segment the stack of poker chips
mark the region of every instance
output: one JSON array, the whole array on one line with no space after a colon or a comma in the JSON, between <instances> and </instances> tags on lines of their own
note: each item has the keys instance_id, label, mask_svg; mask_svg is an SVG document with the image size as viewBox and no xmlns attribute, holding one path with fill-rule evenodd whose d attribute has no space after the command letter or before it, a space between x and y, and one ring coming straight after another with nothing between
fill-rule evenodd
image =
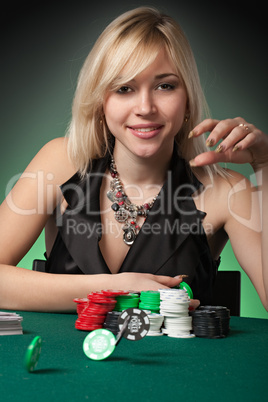
<instances>
[{"instance_id":1,"label":"stack of poker chips","mask_svg":"<svg viewBox=\"0 0 268 402\"><path fill-rule=\"evenodd\" d=\"M139 304L139 294L135 293L128 293L127 291L127 294L123 294L116 296L116 304L114 310L115 311L121 312L129 308L137 308Z\"/></svg>"},{"instance_id":2,"label":"stack of poker chips","mask_svg":"<svg viewBox=\"0 0 268 402\"><path fill-rule=\"evenodd\" d=\"M117 302L115 297L119 295L127 294L129 292L122 291L104 290L100 292L94 292L90 293L87 297L87 301L84 299L73 299L77 304L77 309L78 317L75 323L75 328L81 330L90 331L102 328L105 320L108 313L113 310Z\"/></svg>"},{"instance_id":3,"label":"stack of poker chips","mask_svg":"<svg viewBox=\"0 0 268 402\"><path fill-rule=\"evenodd\" d=\"M86 298L75 298L73 301L77 304L77 308L76 309L78 316L80 315L88 303L89 300Z\"/></svg>"},{"instance_id":4,"label":"stack of poker chips","mask_svg":"<svg viewBox=\"0 0 268 402\"><path fill-rule=\"evenodd\" d=\"M139 308L143 310L148 310L152 313L159 313L160 305L160 293L157 291L142 291L140 295L140 299Z\"/></svg>"},{"instance_id":5,"label":"stack of poker chips","mask_svg":"<svg viewBox=\"0 0 268 402\"><path fill-rule=\"evenodd\" d=\"M192 329L192 318L189 314L189 309L190 299L186 290L173 288L174 289L159 289L160 295L160 312L164 317L164 328L162 328L162 332L170 337L183 338L191 338L195 336L191 333Z\"/></svg>"},{"instance_id":6,"label":"stack of poker chips","mask_svg":"<svg viewBox=\"0 0 268 402\"><path fill-rule=\"evenodd\" d=\"M161 330L162 325L164 320L164 316L160 314L154 313L149 313L148 316L150 324L150 326L147 336L162 336L163 334L163 332Z\"/></svg>"},{"instance_id":7,"label":"stack of poker chips","mask_svg":"<svg viewBox=\"0 0 268 402\"><path fill-rule=\"evenodd\" d=\"M18 335L23 334L23 329L21 323L23 321L23 317L16 313L6 312L4 312L0 311L0 335Z\"/></svg>"},{"instance_id":8,"label":"stack of poker chips","mask_svg":"<svg viewBox=\"0 0 268 402\"><path fill-rule=\"evenodd\" d=\"M225 307L221 306L200 306L198 309L191 313L193 320L193 326L194 334L199 337L214 339L226 337L229 331L230 314L230 310Z\"/></svg>"},{"instance_id":9,"label":"stack of poker chips","mask_svg":"<svg viewBox=\"0 0 268 402\"><path fill-rule=\"evenodd\" d=\"M93 360L104 360L110 356L118 345L122 337L123 337L131 341L137 341L143 339L147 335L150 324L147 314L142 310L135 308L130 308L121 312L116 312L119 314L118 319L119 333L115 336L111 331L104 328L91 331L84 340L83 345L83 351L87 357Z\"/></svg>"},{"instance_id":10,"label":"stack of poker chips","mask_svg":"<svg viewBox=\"0 0 268 402\"><path fill-rule=\"evenodd\" d=\"M103 327L104 328L111 331L114 335L117 335L119 331L118 319L121 313L122 312L116 311L111 311L110 313L109 311L104 322Z\"/></svg>"}]
</instances>

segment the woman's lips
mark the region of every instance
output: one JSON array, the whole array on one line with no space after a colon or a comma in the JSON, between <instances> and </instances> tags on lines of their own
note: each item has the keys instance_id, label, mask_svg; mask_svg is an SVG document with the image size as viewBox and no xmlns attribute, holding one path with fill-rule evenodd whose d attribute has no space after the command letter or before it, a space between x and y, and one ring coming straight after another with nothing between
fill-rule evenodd
<instances>
[{"instance_id":1,"label":"woman's lips","mask_svg":"<svg viewBox=\"0 0 268 402\"><path fill-rule=\"evenodd\" d=\"M128 126L128 128L131 132L131 133L137 137L145 139L149 139L154 137L159 134L160 130L162 129L163 125L155 124L150 125L146 124L148 125L140 125Z\"/></svg>"}]
</instances>

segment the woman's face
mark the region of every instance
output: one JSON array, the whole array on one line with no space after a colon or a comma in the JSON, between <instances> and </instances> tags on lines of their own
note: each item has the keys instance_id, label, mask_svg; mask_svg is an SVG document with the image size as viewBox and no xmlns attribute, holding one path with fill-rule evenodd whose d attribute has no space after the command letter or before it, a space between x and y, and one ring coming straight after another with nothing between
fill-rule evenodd
<instances>
[{"instance_id":1,"label":"woman's face","mask_svg":"<svg viewBox=\"0 0 268 402\"><path fill-rule=\"evenodd\" d=\"M132 80L123 84L119 89L113 92L109 91L106 95L103 107L107 124L111 133L113 134L116 140L116 147L141 158L148 158L163 155L163 151L171 154L174 142L174 137L180 129L184 121L184 117L186 113L187 97L185 89L180 80L173 65L168 56L167 52L163 49L159 53L155 61ZM124 74L127 70L127 65L122 71L120 76L124 77Z\"/></svg>"}]
</instances>

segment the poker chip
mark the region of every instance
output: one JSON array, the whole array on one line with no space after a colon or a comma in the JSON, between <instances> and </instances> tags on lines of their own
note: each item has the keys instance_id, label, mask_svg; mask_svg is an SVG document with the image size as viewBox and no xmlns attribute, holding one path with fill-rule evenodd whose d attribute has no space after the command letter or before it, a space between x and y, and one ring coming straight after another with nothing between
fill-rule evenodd
<instances>
[{"instance_id":1,"label":"poker chip","mask_svg":"<svg viewBox=\"0 0 268 402\"><path fill-rule=\"evenodd\" d=\"M88 294L87 299L73 299L77 304L78 317L75 323L75 328L79 330L89 331L93 331L102 328L108 312L112 311L116 304L116 300L113 296L120 293L121 294L126 292L122 291L116 291L106 290L108 291L94 292Z\"/></svg>"},{"instance_id":2,"label":"poker chip","mask_svg":"<svg viewBox=\"0 0 268 402\"><path fill-rule=\"evenodd\" d=\"M116 343L116 339L113 333L106 329L98 329L89 333L85 338L83 344L83 351L87 357L93 360L103 360L110 356L113 352L115 348Z\"/></svg>"},{"instance_id":3,"label":"poker chip","mask_svg":"<svg viewBox=\"0 0 268 402\"><path fill-rule=\"evenodd\" d=\"M193 292L189 284L183 281L184 282L182 282L178 285L173 288L176 289L182 289L186 291L187 292L190 299L193 299Z\"/></svg>"},{"instance_id":4,"label":"poker chip","mask_svg":"<svg viewBox=\"0 0 268 402\"><path fill-rule=\"evenodd\" d=\"M189 309L190 299L188 293L185 289L174 288L170 289L159 289L160 295L160 313L164 318L164 325L162 329L162 332L170 337L183 338L192 338L195 336L191 333L192 329L192 318L189 314Z\"/></svg>"},{"instance_id":5,"label":"poker chip","mask_svg":"<svg viewBox=\"0 0 268 402\"><path fill-rule=\"evenodd\" d=\"M129 291L117 290L113 290L110 289L106 290L102 290L101 293L106 296L109 297L116 297L124 295L128 295L129 293Z\"/></svg>"},{"instance_id":6,"label":"poker chip","mask_svg":"<svg viewBox=\"0 0 268 402\"><path fill-rule=\"evenodd\" d=\"M118 320L119 315L120 317L121 312L117 311L110 311L112 312L108 312L105 320L103 324L103 328L110 330L114 335L117 335L119 331Z\"/></svg>"},{"instance_id":7,"label":"poker chip","mask_svg":"<svg viewBox=\"0 0 268 402\"><path fill-rule=\"evenodd\" d=\"M122 312L119 317L118 321L120 331L124 323L128 316L130 317L126 328L123 334L124 338L132 341L136 341L141 339L145 337L148 332L150 328L150 323L149 319L147 315L144 311L137 308L129 308Z\"/></svg>"},{"instance_id":8,"label":"poker chip","mask_svg":"<svg viewBox=\"0 0 268 402\"><path fill-rule=\"evenodd\" d=\"M116 340L116 345L118 345L118 344L122 338L122 336L123 336L125 332L130 319L130 318L129 314L125 319L117 335Z\"/></svg>"},{"instance_id":9,"label":"poker chip","mask_svg":"<svg viewBox=\"0 0 268 402\"><path fill-rule=\"evenodd\" d=\"M192 316L189 316L189 310L190 296L193 297L191 289L187 283L182 282L179 287L171 289L167 288L156 291L151 290L147 291L143 291L139 293L108 289L88 294L86 298L77 298L73 300L77 305L77 311L78 317L75 323L75 328L79 330L92 331L103 329L107 330L116 336L124 329L124 333L120 335L129 340L137 340L141 339L145 336L160 336L164 334L175 337L193 337L192 330ZM128 322L125 329L122 327L127 319Z\"/></svg>"},{"instance_id":10,"label":"poker chip","mask_svg":"<svg viewBox=\"0 0 268 402\"><path fill-rule=\"evenodd\" d=\"M185 282L181 282L179 286L179 288L185 290L187 292L190 299L193 299L193 293L191 287Z\"/></svg>"},{"instance_id":11,"label":"poker chip","mask_svg":"<svg viewBox=\"0 0 268 402\"><path fill-rule=\"evenodd\" d=\"M150 324L149 330L146 336L162 336L163 334L163 332L161 330L162 325L164 320L164 316L160 314L154 313L149 313L148 316Z\"/></svg>"},{"instance_id":12,"label":"poker chip","mask_svg":"<svg viewBox=\"0 0 268 402\"><path fill-rule=\"evenodd\" d=\"M162 330L164 334L166 334L171 337L183 337L187 338L189 337L193 337L193 334L189 333L192 329L192 317L188 316L184 316L186 317L165 317L165 323L164 321L165 328Z\"/></svg>"},{"instance_id":13,"label":"poker chip","mask_svg":"<svg viewBox=\"0 0 268 402\"><path fill-rule=\"evenodd\" d=\"M139 308L145 310L149 310L153 313L159 313L160 299L160 293L157 291L142 291L140 295L140 299Z\"/></svg>"},{"instance_id":14,"label":"poker chip","mask_svg":"<svg viewBox=\"0 0 268 402\"><path fill-rule=\"evenodd\" d=\"M40 336L36 336L29 345L26 352L24 360L24 364L26 369L28 372L32 372L35 368L36 367L41 353L42 341L41 337Z\"/></svg>"},{"instance_id":15,"label":"poker chip","mask_svg":"<svg viewBox=\"0 0 268 402\"><path fill-rule=\"evenodd\" d=\"M223 338L227 336L229 332L230 310L225 307L221 306L200 306L199 308L191 313L193 320L193 328L194 334L198 337L213 339Z\"/></svg>"},{"instance_id":16,"label":"poker chip","mask_svg":"<svg viewBox=\"0 0 268 402\"><path fill-rule=\"evenodd\" d=\"M77 302L77 311L78 317L82 312L84 308L85 308L88 303L88 299L86 298L76 298L73 300L76 304Z\"/></svg>"},{"instance_id":17,"label":"poker chip","mask_svg":"<svg viewBox=\"0 0 268 402\"><path fill-rule=\"evenodd\" d=\"M116 311L122 312L123 311L130 308L138 308L139 304L139 294L133 293L128 293L130 294L125 294L116 296L116 305L114 309Z\"/></svg>"}]
</instances>

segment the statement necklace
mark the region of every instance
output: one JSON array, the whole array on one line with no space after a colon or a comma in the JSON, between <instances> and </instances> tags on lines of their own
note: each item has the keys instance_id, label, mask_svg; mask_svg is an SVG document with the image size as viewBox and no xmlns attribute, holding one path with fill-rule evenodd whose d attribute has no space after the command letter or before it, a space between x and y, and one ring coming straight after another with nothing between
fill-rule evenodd
<instances>
[{"instance_id":1,"label":"statement necklace","mask_svg":"<svg viewBox=\"0 0 268 402\"><path fill-rule=\"evenodd\" d=\"M137 223L138 216L142 216L145 220L148 214L152 207L157 197L156 195L151 202L140 205L133 204L129 199L124 190L123 185L119 178L119 175L113 158L112 156L110 166L110 172L112 179L110 183L110 190L107 192L107 196L112 203L111 207L114 212L114 216L117 222L124 224L122 228L123 232L123 240L126 245L131 246L134 242L140 229L140 227Z\"/></svg>"}]
</instances>

